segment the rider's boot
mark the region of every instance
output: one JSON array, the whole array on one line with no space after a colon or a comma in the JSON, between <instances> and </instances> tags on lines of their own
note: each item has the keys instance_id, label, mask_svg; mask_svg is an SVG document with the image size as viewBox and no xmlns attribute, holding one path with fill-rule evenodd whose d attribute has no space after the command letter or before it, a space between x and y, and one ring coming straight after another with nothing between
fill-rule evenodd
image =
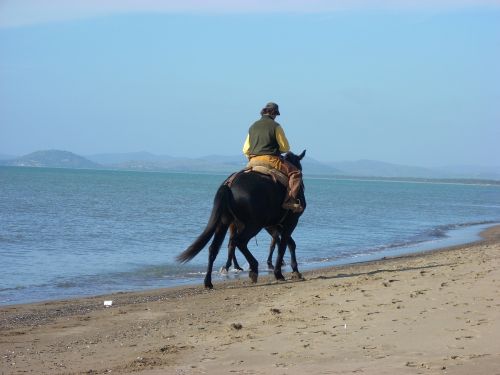
<instances>
[{"instance_id":1,"label":"rider's boot","mask_svg":"<svg viewBox=\"0 0 500 375\"><path fill-rule=\"evenodd\" d=\"M290 196L288 196L288 197L282 205L282 208L289 210L292 210L292 212L297 213L299 213L303 211L304 210L299 199L296 199Z\"/></svg>"}]
</instances>

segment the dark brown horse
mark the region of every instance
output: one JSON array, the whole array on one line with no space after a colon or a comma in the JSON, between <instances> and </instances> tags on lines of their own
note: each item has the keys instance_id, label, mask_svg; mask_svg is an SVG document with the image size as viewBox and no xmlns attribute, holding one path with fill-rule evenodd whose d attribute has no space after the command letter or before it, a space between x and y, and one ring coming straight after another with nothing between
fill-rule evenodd
<instances>
[{"instance_id":1,"label":"dark brown horse","mask_svg":"<svg viewBox=\"0 0 500 375\"><path fill-rule=\"evenodd\" d=\"M230 243L242 252L250 266L249 276L254 283L258 278L258 263L248 249L248 242L264 228L271 228L279 233L278 252L274 273L276 280L285 280L281 270L287 244L294 244L290 248L293 258L291 266L295 276L300 277L295 258L295 245L291 236L302 213L297 213L281 208L286 195L286 188L282 185L275 182L271 177L256 172L240 173L233 180L230 187L226 184L220 186L215 196L212 212L208 223L205 229L195 241L176 258L181 262L186 262L194 258L207 244L213 238L209 251L208 264L204 284L206 288L213 288L211 277L214 262L230 225L234 223L236 227L236 232ZM299 156L289 152L284 158L301 170L302 168L300 161L305 155L305 150ZM305 209L306 203L303 187L298 195Z\"/></svg>"}]
</instances>

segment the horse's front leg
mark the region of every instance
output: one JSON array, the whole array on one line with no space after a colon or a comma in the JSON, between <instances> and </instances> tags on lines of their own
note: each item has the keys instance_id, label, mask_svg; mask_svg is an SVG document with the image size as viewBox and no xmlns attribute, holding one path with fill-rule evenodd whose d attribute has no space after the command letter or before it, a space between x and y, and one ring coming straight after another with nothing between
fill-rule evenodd
<instances>
[{"instance_id":1,"label":"horse's front leg","mask_svg":"<svg viewBox=\"0 0 500 375\"><path fill-rule=\"evenodd\" d=\"M285 280L281 269L283 265L283 259L286 248L289 235L281 234L279 243L278 248L278 254L274 271L275 278L278 280Z\"/></svg>"},{"instance_id":2,"label":"horse's front leg","mask_svg":"<svg viewBox=\"0 0 500 375\"><path fill-rule=\"evenodd\" d=\"M211 277L212 276L213 264L217 256L226 234L228 228L227 226L219 225L216 229L213 240L209 248L209 253L207 270L206 275L204 281L205 288L209 289L213 288Z\"/></svg>"},{"instance_id":3,"label":"horse's front leg","mask_svg":"<svg viewBox=\"0 0 500 375\"><path fill-rule=\"evenodd\" d=\"M292 279L303 279L302 274L299 272L297 263L295 249L296 251L296 244L292 237L290 235L288 242L288 247L290 251L291 260L292 274Z\"/></svg>"}]
</instances>

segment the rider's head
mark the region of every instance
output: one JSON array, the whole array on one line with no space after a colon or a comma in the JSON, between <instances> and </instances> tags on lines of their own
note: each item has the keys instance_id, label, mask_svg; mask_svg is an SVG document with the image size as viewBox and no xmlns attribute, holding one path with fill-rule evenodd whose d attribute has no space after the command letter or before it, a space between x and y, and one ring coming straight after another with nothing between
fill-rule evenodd
<instances>
[{"instance_id":1,"label":"rider's head","mask_svg":"<svg viewBox=\"0 0 500 375\"><path fill-rule=\"evenodd\" d=\"M273 102L268 102L265 107L261 110L260 114L263 115L268 115L273 118L280 115L279 108L277 104Z\"/></svg>"}]
</instances>

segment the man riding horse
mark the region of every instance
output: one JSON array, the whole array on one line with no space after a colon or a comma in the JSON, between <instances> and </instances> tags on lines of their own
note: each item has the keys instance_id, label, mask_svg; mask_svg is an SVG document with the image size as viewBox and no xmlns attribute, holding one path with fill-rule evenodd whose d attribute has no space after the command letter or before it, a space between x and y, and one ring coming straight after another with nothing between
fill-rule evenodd
<instances>
[{"instance_id":1,"label":"man riding horse","mask_svg":"<svg viewBox=\"0 0 500 375\"><path fill-rule=\"evenodd\" d=\"M288 142L279 124L274 121L279 112L278 106L270 102L261 112L262 118L251 126L243 151L248 155L250 168L233 174L219 187L215 195L211 214L205 229L191 245L177 256L177 260L184 263L192 259L212 240L209 250L207 270L204 282L206 288L213 288L211 277L214 262L230 226L234 229L229 244L232 249L238 248L245 257L249 265L249 276L254 283L258 279L258 263L248 248L248 242L265 228L278 236L278 253L274 273L276 280L285 280L281 269L287 244L291 254L292 277L300 278L295 255L295 244L291 236L306 205L304 189L301 179L301 161L305 155L305 149L299 156L289 151ZM282 174L276 172L281 177L271 176L266 172L262 173L258 171L259 167L269 171L269 167L282 172L291 178L286 189L286 183L277 183L277 179L281 180ZM281 152L287 152L282 159Z\"/></svg>"},{"instance_id":2,"label":"man riding horse","mask_svg":"<svg viewBox=\"0 0 500 375\"><path fill-rule=\"evenodd\" d=\"M292 164L281 157L281 154L290 151L290 147L282 127L274 119L280 115L279 108L276 103L270 102L261 110L261 119L253 123L249 129L243 148L243 152L249 160L248 167L259 166L263 166L276 169L285 174L288 178L288 186L286 198L281 207L297 212L303 212L303 207L298 197L299 192L302 181L302 174L300 170Z\"/></svg>"}]
</instances>

